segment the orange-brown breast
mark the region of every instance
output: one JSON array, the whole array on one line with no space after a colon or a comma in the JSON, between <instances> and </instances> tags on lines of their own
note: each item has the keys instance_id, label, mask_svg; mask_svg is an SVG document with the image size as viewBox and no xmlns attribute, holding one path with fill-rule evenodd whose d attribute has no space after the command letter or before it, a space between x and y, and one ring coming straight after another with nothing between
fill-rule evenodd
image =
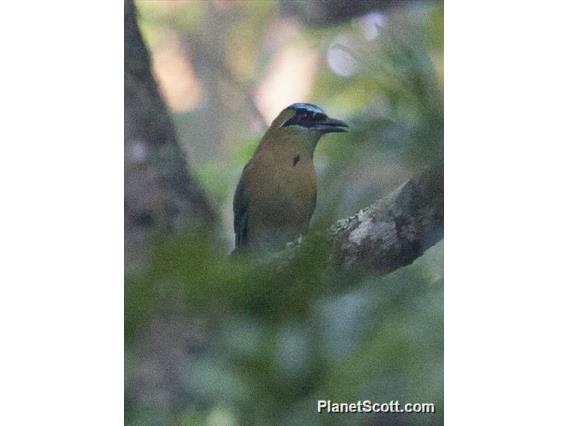
<instances>
[{"instance_id":1,"label":"orange-brown breast","mask_svg":"<svg viewBox=\"0 0 568 426\"><path fill-rule=\"evenodd\" d=\"M316 185L316 177L312 157L312 153L307 146L291 137L287 138L282 131L276 140L271 140L270 144L262 142L248 165L245 176L249 197L248 236L250 244L254 246L271 248L282 247L288 242L306 232L315 207L317 190ZM279 132L280 128L273 131Z\"/></svg>"}]
</instances>

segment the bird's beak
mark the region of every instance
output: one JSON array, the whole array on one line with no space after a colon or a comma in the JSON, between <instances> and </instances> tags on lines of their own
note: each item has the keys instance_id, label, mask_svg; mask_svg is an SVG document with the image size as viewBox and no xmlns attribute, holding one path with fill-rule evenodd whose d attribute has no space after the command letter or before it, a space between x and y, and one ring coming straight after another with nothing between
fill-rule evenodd
<instances>
[{"instance_id":1,"label":"bird's beak","mask_svg":"<svg viewBox=\"0 0 568 426\"><path fill-rule=\"evenodd\" d=\"M327 118L326 120L317 124L317 128L323 133L340 132L348 132L348 125L344 122L340 120L331 118Z\"/></svg>"}]
</instances>

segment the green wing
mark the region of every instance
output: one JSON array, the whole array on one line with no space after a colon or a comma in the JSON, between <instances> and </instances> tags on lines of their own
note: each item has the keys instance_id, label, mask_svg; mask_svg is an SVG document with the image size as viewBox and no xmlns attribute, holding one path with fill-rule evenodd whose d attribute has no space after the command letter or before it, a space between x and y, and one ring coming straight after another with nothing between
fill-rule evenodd
<instances>
[{"instance_id":1,"label":"green wing","mask_svg":"<svg viewBox=\"0 0 568 426\"><path fill-rule=\"evenodd\" d=\"M245 166L236 190L233 202L234 223L235 241L235 250L246 247L248 244L248 216L249 198L244 184L246 171L247 171L247 166Z\"/></svg>"}]
</instances>

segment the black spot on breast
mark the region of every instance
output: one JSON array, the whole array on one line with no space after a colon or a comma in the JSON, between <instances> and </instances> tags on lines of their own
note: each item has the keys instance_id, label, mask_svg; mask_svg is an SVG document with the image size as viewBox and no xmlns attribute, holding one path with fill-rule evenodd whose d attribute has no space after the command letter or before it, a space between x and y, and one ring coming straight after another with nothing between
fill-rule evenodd
<instances>
[{"instance_id":1,"label":"black spot on breast","mask_svg":"<svg viewBox=\"0 0 568 426\"><path fill-rule=\"evenodd\" d=\"M293 161L293 166L297 166L296 165L300 160L300 154L299 156L298 154L294 156Z\"/></svg>"}]
</instances>

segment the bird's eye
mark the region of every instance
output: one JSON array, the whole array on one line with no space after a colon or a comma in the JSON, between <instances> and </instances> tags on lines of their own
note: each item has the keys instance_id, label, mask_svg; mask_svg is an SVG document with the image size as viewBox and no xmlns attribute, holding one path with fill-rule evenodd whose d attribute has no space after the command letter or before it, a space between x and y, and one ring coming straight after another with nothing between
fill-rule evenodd
<instances>
[{"instance_id":1,"label":"bird's eye","mask_svg":"<svg viewBox=\"0 0 568 426\"><path fill-rule=\"evenodd\" d=\"M300 121L301 120L307 120L309 118L309 114L307 112L303 112L301 113L300 113L298 117Z\"/></svg>"}]
</instances>

